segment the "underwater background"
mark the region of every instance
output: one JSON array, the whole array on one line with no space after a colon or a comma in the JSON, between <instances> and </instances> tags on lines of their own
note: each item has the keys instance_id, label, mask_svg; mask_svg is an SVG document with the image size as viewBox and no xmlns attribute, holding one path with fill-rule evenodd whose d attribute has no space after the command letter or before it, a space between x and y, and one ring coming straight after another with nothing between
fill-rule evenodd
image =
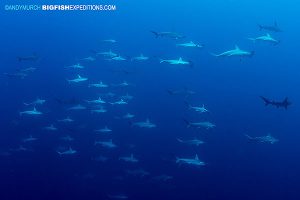
<instances>
[{"instance_id":1,"label":"underwater background","mask_svg":"<svg viewBox=\"0 0 300 200\"><path fill-rule=\"evenodd\" d=\"M299 123L300 79L299 34L300 2L293 0L263 0L207 0L195 1L123 0L99 1L77 0L75 4L114 4L118 9L114 11L8 11L1 9L0 43L1 89L0 108L1 112L0 151L0 200L19 199L163 199L244 200L282 199L295 200L300 199ZM242 49L256 52L252 57L216 57L211 54L234 49L236 44ZM90 113L93 108L87 101L99 98L106 100L107 113ZM275 45L262 42L253 42L247 38L260 36L269 33L281 42ZM265 106L261 96L280 102L287 97L292 104L286 109L270 105ZM245 134L255 137L270 134L279 141L274 143L249 141ZM178 162L177 158L194 158L196 154L205 163L202 167ZM156 37L151 31L160 32L166 31L183 34L184 38ZM124 56L124 62L96 54L110 50ZM74 1L27 1L22 4L74 4ZM185 122L209 121L214 124L214 128L192 127ZM159 59L176 59L181 58L191 63L187 65L173 65ZM276 23L282 31L260 30L258 24L271 25ZM187 48L176 45L192 41L201 43L203 48ZM196 138L204 142L200 146L181 143L178 138L186 140ZM106 148L100 145L95 145L95 141L109 141L111 138L116 148ZM35 108L43 113L39 116L26 116L21 113ZM196 113L189 105L205 106L210 112ZM68 82L79 74L89 80L75 84ZM100 81L109 84L108 88L93 88L87 86ZM109 134L97 134L94 130L108 126L113 131ZM132 155L138 159L137 163L124 162L120 157ZM43 105L23 105L38 98L47 100ZM137 122L144 122L148 120L154 124L153 128L138 127ZM127 94L131 95L125 105L113 105ZM150 58L145 61L136 61L132 58L142 53ZM70 146L77 151L71 155L61 155L57 152L67 152ZM79 62L85 69L72 69L66 68ZM79 104L86 106L84 110L69 109ZM74 121L70 123L60 122L66 117L71 117ZM0 5L19 3L15 1L2 1ZM130 119L122 117L128 112L135 115ZM36 141L27 142L28 135L34 137ZM114 39L118 42L103 42L107 39ZM48 129L50 125L57 127L54 131ZM31 67L35 69L29 72L23 70ZM121 88L124 81L130 85ZM70 135L69 141L61 138ZM33 54L37 59L27 58ZM90 62L87 57L96 58Z\"/></svg>"}]
</instances>

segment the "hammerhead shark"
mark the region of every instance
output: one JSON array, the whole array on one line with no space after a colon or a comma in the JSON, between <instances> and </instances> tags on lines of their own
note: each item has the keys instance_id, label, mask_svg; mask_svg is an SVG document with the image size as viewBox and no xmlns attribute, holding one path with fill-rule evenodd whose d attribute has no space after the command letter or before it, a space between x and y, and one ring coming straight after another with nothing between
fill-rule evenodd
<instances>
[{"instance_id":1,"label":"hammerhead shark","mask_svg":"<svg viewBox=\"0 0 300 200\"><path fill-rule=\"evenodd\" d=\"M185 36L175 32L161 32L149 31L154 34L156 38L160 37L164 37L174 39L180 39L185 38Z\"/></svg>"},{"instance_id":2,"label":"hammerhead shark","mask_svg":"<svg viewBox=\"0 0 300 200\"><path fill-rule=\"evenodd\" d=\"M262 25L258 24L259 30L263 30L275 32L282 32L282 31L278 26L276 20L273 25Z\"/></svg>"},{"instance_id":3,"label":"hammerhead shark","mask_svg":"<svg viewBox=\"0 0 300 200\"><path fill-rule=\"evenodd\" d=\"M243 55L243 57L247 56L252 57L254 55L254 51L248 51L242 50L238 47L240 46L235 45L235 48L231 50L226 51L218 54L213 54L215 53L211 54L216 57L227 57L238 56L242 57Z\"/></svg>"},{"instance_id":4,"label":"hammerhead shark","mask_svg":"<svg viewBox=\"0 0 300 200\"><path fill-rule=\"evenodd\" d=\"M266 106L270 105L269 104L274 106L278 108L282 107L286 109L293 103L289 102L287 97L282 101L281 102L279 101L270 100L262 96L259 97L264 101L265 105Z\"/></svg>"}]
</instances>

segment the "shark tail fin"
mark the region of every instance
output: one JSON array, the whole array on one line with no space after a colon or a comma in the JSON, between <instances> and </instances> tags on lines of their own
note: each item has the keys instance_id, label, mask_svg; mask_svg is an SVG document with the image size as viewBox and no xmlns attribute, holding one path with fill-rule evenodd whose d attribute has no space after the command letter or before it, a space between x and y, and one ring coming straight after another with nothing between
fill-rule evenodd
<instances>
[{"instance_id":1,"label":"shark tail fin","mask_svg":"<svg viewBox=\"0 0 300 200\"><path fill-rule=\"evenodd\" d=\"M159 34L158 33L154 31L149 31L154 34L157 39L159 36Z\"/></svg>"},{"instance_id":2,"label":"shark tail fin","mask_svg":"<svg viewBox=\"0 0 300 200\"><path fill-rule=\"evenodd\" d=\"M288 105L286 103L284 106L285 110L289 109L288 108Z\"/></svg>"},{"instance_id":3,"label":"shark tail fin","mask_svg":"<svg viewBox=\"0 0 300 200\"><path fill-rule=\"evenodd\" d=\"M165 90L167 91L169 95L174 95L174 91L173 91L169 89Z\"/></svg>"},{"instance_id":4,"label":"shark tail fin","mask_svg":"<svg viewBox=\"0 0 300 200\"><path fill-rule=\"evenodd\" d=\"M267 106L272 102L266 98L262 96L259 97L264 101L266 107Z\"/></svg>"},{"instance_id":5,"label":"shark tail fin","mask_svg":"<svg viewBox=\"0 0 300 200\"><path fill-rule=\"evenodd\" d=\"M247 38L247 39L252 41L255 42L256 42L256 39L254 38Z\"/></svg>"},{"instance_id":6,"label":"shark tail fin","mask_svg":"<svg viewBox=\"0 0 300 200\"><path fill-rule=\"evenodd\" d=\"M189 66L190 68L194 68L194 62L190 60L187 62L189 62Z\"/></svg>"},{"instance_id":7,"label":"shark tail fin","mask_svg":"<svg viewBox=\"0 0 300 200\"><path fill-rule=\"evenodd\" d=\"M190 128L191 126L191 124L188 120L184 119L183 119L187 126L187 128Z\"/></svg>"},{"instance_id":8,"label":"shark tail fin","mask_svg":"<svg viewBox=\"0 0 300 200\"><path fill-rule=\"evenodd\" d=\"M211 53L209 54L215 57L219 57L219 55L215 53Z\"/></svg>"},{"instance_id":9,"label":"shark tail fin","mask_svg":"<svg viewBox=\"0 0 300 200\"><path fill-rule=\"evenodd\" d=\"M190 109L193 107L188 103L188 102L186 99L184 102L186 106Z\"/></svg>"},{"instance_id":10,"label":"shark tail fin","mask_svg":"<svg viewBox=\"0 0 300 200\"><path fill-rule=\"evenodd\" d=\"M254 137L252 137L247 134L244 135L250 140L254 139L252 138Z\"/></svg>"},{"instance_id":11,"label":"shark tail fin","mask_svg":"<svg viewBox=\"0 0 300 200\"><path fill-rule=\"evenodd\" d=\"M128 123L130 126L131 127L135 126L134 125L134 123L130 120L129 119Z\"/></svg>"},{"instance_id":12,"label":"shark tail fin","mask_svg":"<svg viewBox=\"0 0 300 200\"><path fill-rule=\"evenodd\" d=\"M181 142L182 144L183 140L179 138L178 138L176 138L178 142Z\"/></svg>"},{"instance_id":13,"label":"shark tail fin","mask_svg":"<svg viewBox=\"0 0 300 200\"><path fill-rule=\"evenodd\" d=\"M286 111L287 109L290 104L289 100L288 102L288 97L286 97L283 102L284 103L284 107Z\"/></svg>"}]
</instances>

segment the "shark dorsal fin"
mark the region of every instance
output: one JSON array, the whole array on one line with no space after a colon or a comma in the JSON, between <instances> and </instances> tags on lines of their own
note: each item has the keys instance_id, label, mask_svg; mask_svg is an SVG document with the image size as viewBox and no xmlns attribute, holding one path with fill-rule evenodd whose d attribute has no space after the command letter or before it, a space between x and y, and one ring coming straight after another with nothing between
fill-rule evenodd
<instances>
[{"instance_id":1,"label":"shark dorsal fin","mask_svg":"<svg viewBox=\"0 0 300 200\"><path fill-rule=\"evenodd\" d=\"M77 75L78 78L83 78L79 75Z\"/></svg>"},{"instance_id":2,"label":"shark dorsal fin","mask_svg":"<svg viewBox=\"0 0 300 200\"><path fill-rule=\"evenodd\" d=\"M182 61L182 57L179 57L179 61Z\"/></svg>"},{"instance_id":3,"label":"shark dorsal fin","mask_svg":"<svg viewBox=\"0 0 300 200\"><path fill-rule=\"evenodd\" d=\"M34 106L33 111L36 111L36 108Z\"/></svg>"},{"instance_id":4,"label":"shark dorsal fin","mask_svg":"<svg viewBox=\"0 0 300 200\"><path fill-rule=\"evenodd\" d=\"M239 46L237 45L235 45L235 50L240 50Z\"/></svg>"},{"instance_id":5,"label":"shark dorsal fin","mask_svg":"<svg viewBox=\"0 0 300 200\"><path fill-rule=\"evenodd\" d=\"M195 156L195 160L199 160L197 153Z\"/></svg>"},{"instance_id":6,"label":"shark dorsal fin","mask_svg":"<svg viewBox=\"0 0 300 200\"><path fill-rule=\"evenodd\" d=\"M150 121L148 117L146 120L146 123L150 123Z\"/></svg>"},{"instance_id":7,"label":"shark dorsal fin","mask_svg":"<svg viewBox=\"0 0 300 200\"><path fill-rule=\"evenodd\" d=\"M266 33L267 38L268 37L271 37L269 33Z\"/></svg>"}]
</instances>

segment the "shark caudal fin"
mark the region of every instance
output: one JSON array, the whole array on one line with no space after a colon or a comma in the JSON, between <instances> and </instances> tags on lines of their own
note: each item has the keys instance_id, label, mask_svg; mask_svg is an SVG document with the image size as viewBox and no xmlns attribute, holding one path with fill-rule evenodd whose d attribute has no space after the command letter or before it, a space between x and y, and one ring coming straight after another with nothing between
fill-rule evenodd
<instances>
[{"instance_id":1,"label":"shark caudal fin","mask_svg":"<svg viewBox=\"0 0 300 200\"><path fill-rule=\"evenodd\" d=\"M246 38L249 40L253 41L255 44L256 40L255 38L254 38Z\"/></svg>"},{"instance_id":2,"label":"shark caudal fin","mask_svg":"<svg viewBox=\"0 0 300 200\"><path fill-rule=\"evenodd\" d=\"M186 106L190 109L192 109L192 107L186 99L184 102Z\"/></svg>"},{"instance_id":3,"label":"shark caudal fin","mask_svg":"<svg viewBox=\"0 0 300 200\"><path fill-rule=\"evenodd\" d=\"M187 62L189 62L189 66L190 68L194 68L194 62L190 60Z\"/></svg>"},{"instance_id":4,"label":"shark caudal fin","mask_svg":"<svg viewBox=\"0 0 300 200\"><path fill-rule=\"evenodd\" d=\"M264 101L266 107L267 106L272 103L271 102L269 99L268 99L262 96L259 97Z\"/></svg>"},{"instance_id":5,"label":"shark caudal fin","mask_svg":"<svg viewBox=\"0 0 300 200\"><path fill-rule=\"evenodd\" d=\"M215 57L218 57L221 56L215 53L211 53L209 54Z\"/></svg>"},{"instance_id":6,"label":"shark caudal fin","mask_svg":"<svg viewBox=\"0 0 300 200\"><path fill-rule=\"evenodd\" d=\"M177 141L182 143L184 141L182 139L178 138L176 138Z\"/></svg>"},{"instance_id":7,"label":"shark caudal fin","mask_svg":"<svg viewBox=\"0 0 300 200\"><path fill-rule=\"evenodd\" d=\"M191 124L188 120L184 119L183 119L187 126L187 128L190 128L191 126Z\"/></svg>"},{"instance_id":8,"label":"shark caudal fin","mask_svg":"<svg viewBox=\"0 0 300 200\"><path fill-rule=\"evenodd\" d=\"M174 95L175 93L175 92L169 89L165 90L167 91L169 95Z\"/></svg>"},{"instance_id":9,"label":"shark caudal fin","mask_svg":"<svg viewBox=\"0 0 300 200\"><path fill-rule=\"evenodd\" d=\"M287 111L288 106L291 105L291 102L288 101L288 97L286 97L283 102L284 107Z\"/></svg>"},{"instance_id":10,"label":"shark caudal fin","mask_svg":"<svg viewBox=\"0 0 300 200\"><path fill-rule=\"evenodd\" d=\"M247 134L244 135L249 139L253 138Z\"/></svg>"},{"instance_id":11,"label":"shark caudal fin","mask_svg":"<svg viewBox=\"0 0 300 200\"><path fill-rule=\"evenodd\" d=\"M149 31L154 34L157 39L159 37L159 33L158 33L154 31Z\"/></svg>"}]
</instances>

